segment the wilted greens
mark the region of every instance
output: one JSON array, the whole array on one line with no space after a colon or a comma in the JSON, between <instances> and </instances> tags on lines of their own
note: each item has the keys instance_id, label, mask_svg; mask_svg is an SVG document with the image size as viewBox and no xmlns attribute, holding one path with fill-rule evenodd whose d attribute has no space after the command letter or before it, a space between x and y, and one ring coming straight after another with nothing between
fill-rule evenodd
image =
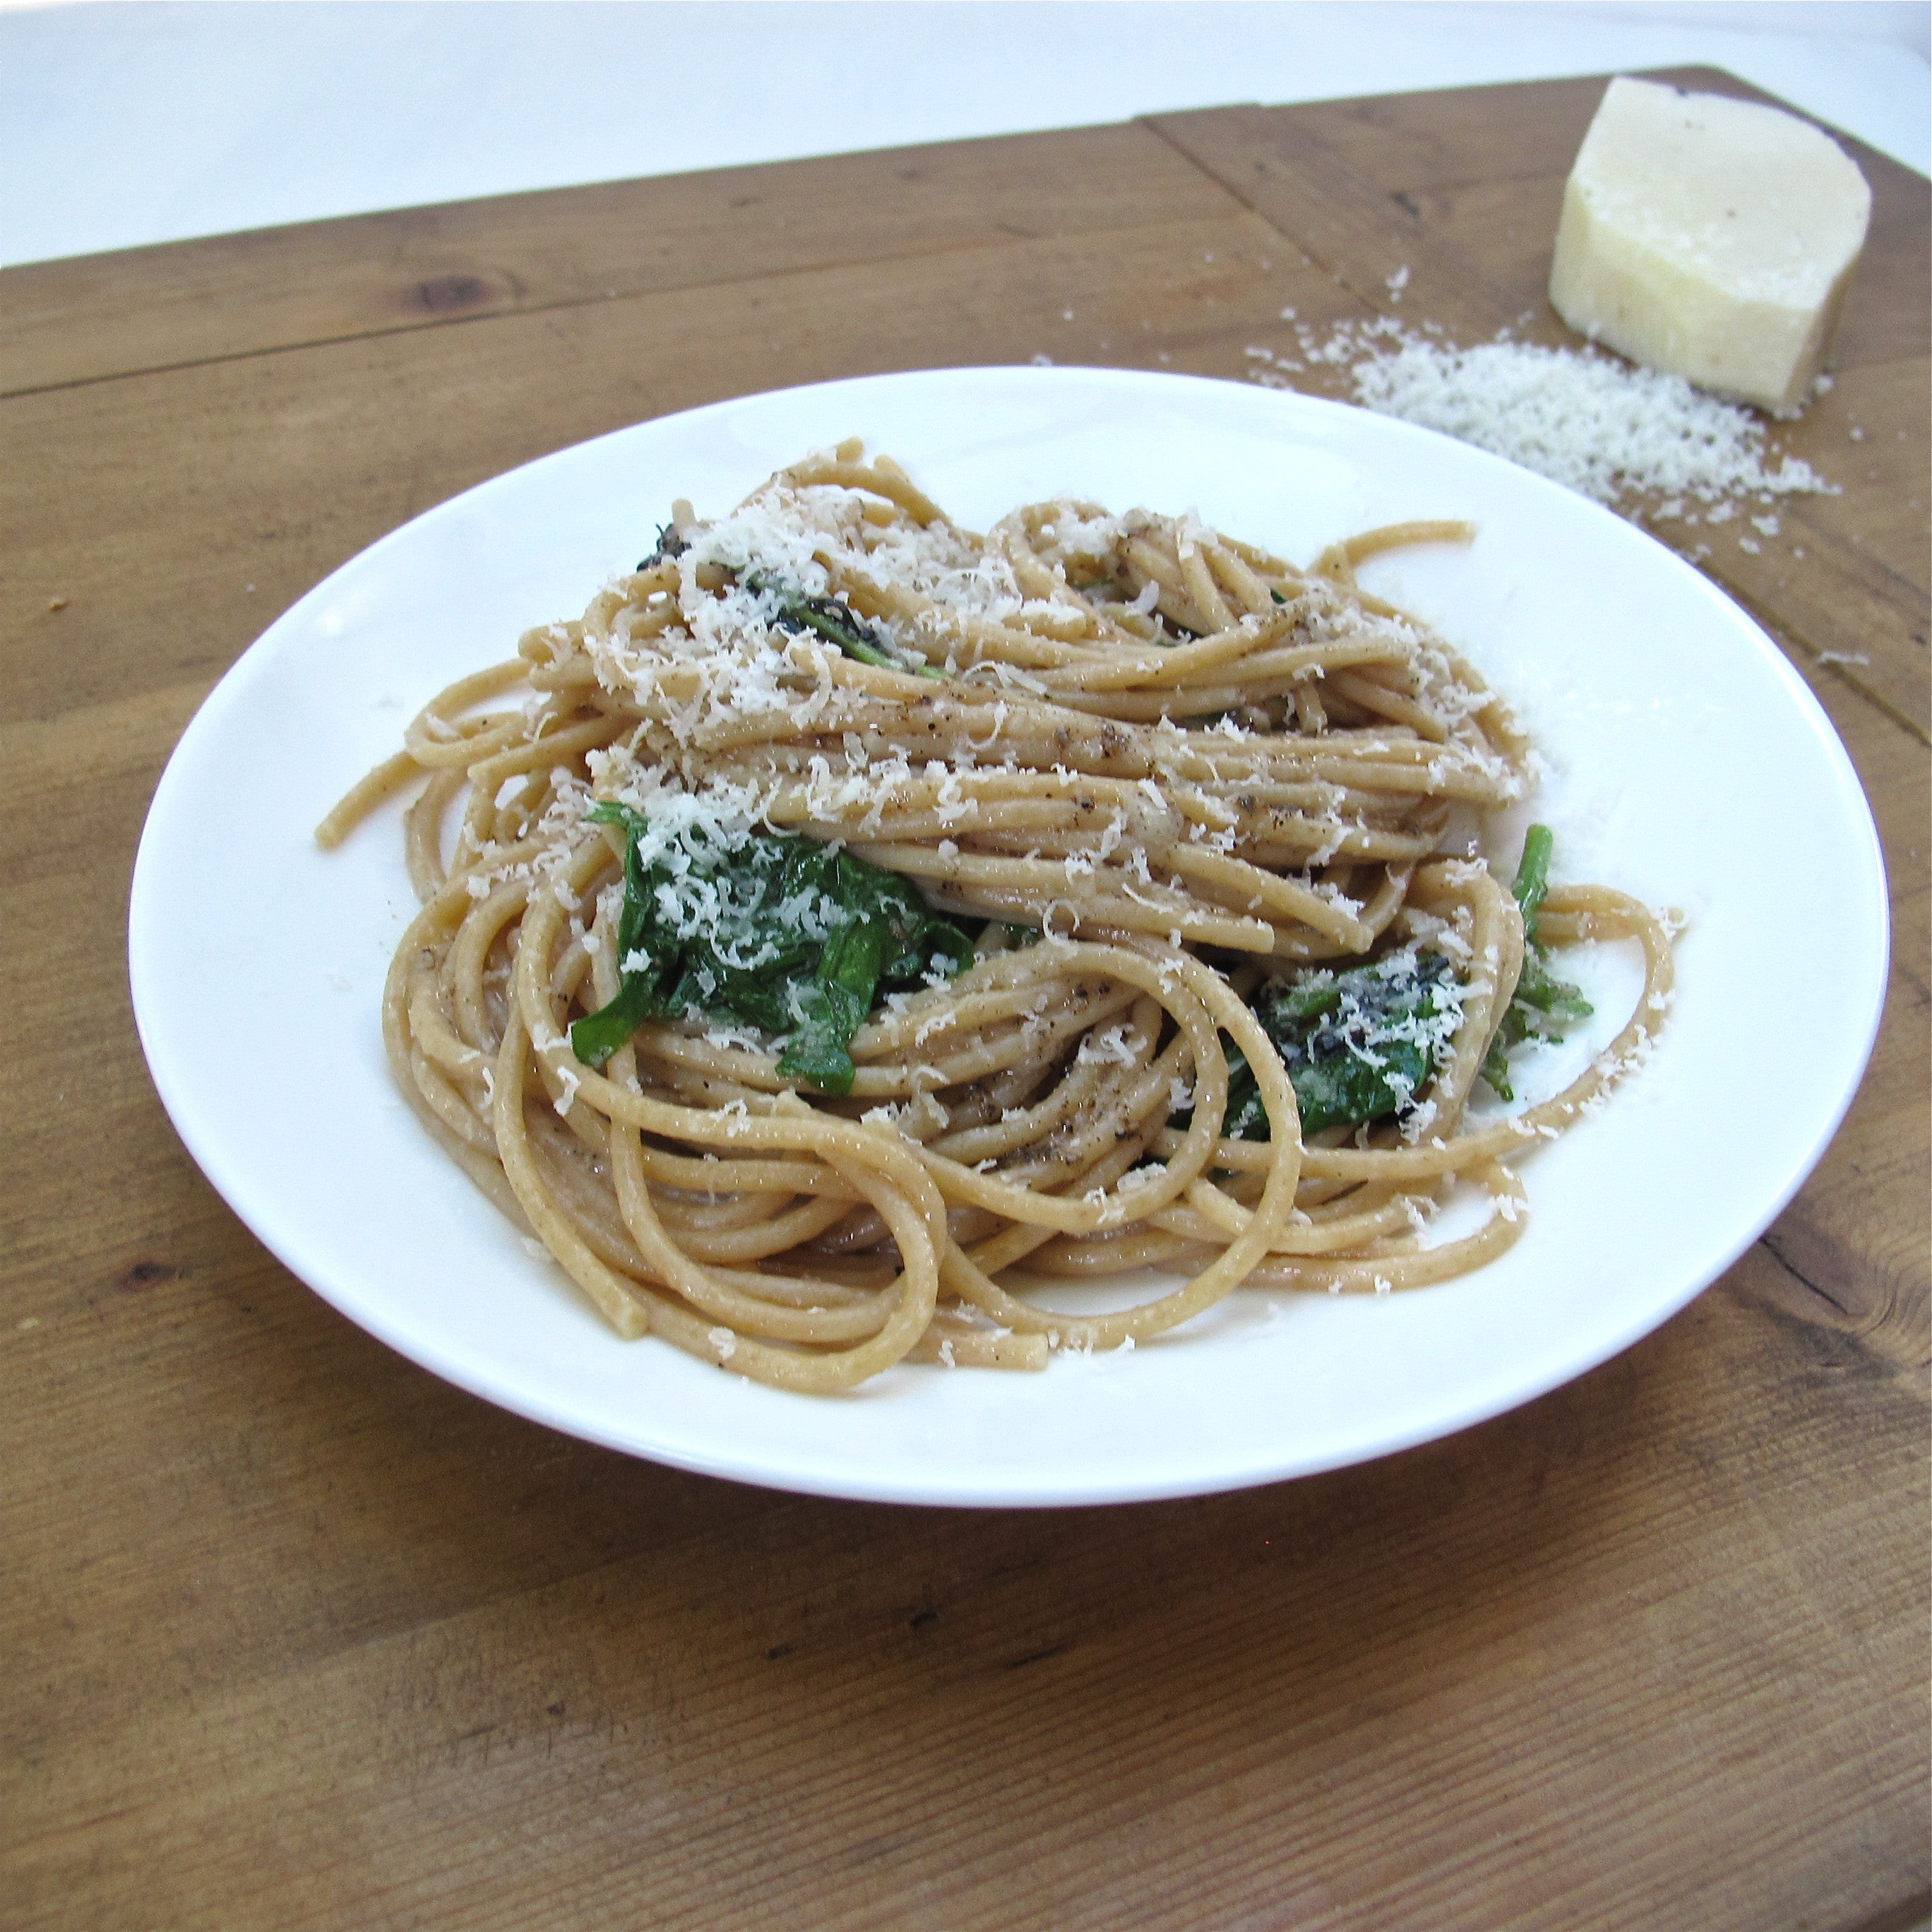
<instances>
[{"instance_id":1,"label":"wilted greens","mask_svg":"<svg viewBox=\"0 0 1932 1932\"><path fill-rule=\"evenodd\" d=\"M971 962L973 946L960 928L933 913L907 880L809 838L748 832L729 840L654 841L646 817L614 801L592 808L591 820L622 826L626 833L624 900L616 934L621 988L610 1004L572 1026L572 1051L587 1065L601 1066L645 1021L688 1016L742 1021L788 1040L777 1070L830 1095L848 1094L856 1072L848 1046L884 987L918 986L932 972L955 973Z\"/></svg>"},{"instance_id":2,"label":"wilted greens","mask_svg":"<svg viewBox=\"0 0 1932 1932\"><path fill-rule=\"evenodd\" d=\"M770 621L778 628L796 635L811 632L836 646L844 656L859 662L898 671L936 678L944 675L937 668L898 653L883 633L841 599L828 596L810 596L761 568L744 572L740 580L750 590L772 598L776 606Z\"/></svg>"},{"instance_id":3,"label":"wilted greens","mask_svg":"<svg viewBox=\"0 0 1932 1932\"><path fill-rule=\"evenodd\" d=\"M1517 986L1481 1068L1482 1077L1504 1101L1514 1101L1508 1058L1508 1049L1526 1040L1560 1040L1574 1024L1594 1011L1576 986L1558 980L1547 970L1546 951L1537 943L1539 912L1546 895L1554 836L1549 827L1536 824L1529 829L1513 890L1524 920L1525 956Z\"/></svg>"},{"instance_id":4,"label":"wilted greens","mask_svg":"<svg viewBox=\"0 0 1932 1932\"><path fill-rule=\"evenodd\" d=\"M1294 1088L1305 1135L1335 1124L1365 1124L1405 1113L1447 1054L1460 1018L1462 988L1447 958L1411 946L1371 963L1340 970L1312 970L1262 986L1250 1004L1280 1054ZM1240 1049L1223 1037L1232 1076L1224 1134L1230 1137L1265 1140L1270 1130L1256 1077Z\"/></svg>"},{"instance_id":5,"label":"wilted greens","mask_svg":"<svg viewBox=\"0 0 1932 1932\"><path fill-rule=\"evenodd\" d=\"M809 632L820 636L854 660L882 668L938 678L944 674L936 668L898 653L885 636L843 600L830 596L811 596L770 571L753 567L738 574L746 588L772 599L775 608L770 620L776 627L795 635ZM689 539L669 523L660 527L656 547L637 566L640 572L684 554L692 548Z\"/></svg>"},{"instance_id":6,"label":"wilted greens","mask_svg":"<svg viewBox=\"0 0 1932 1932\"><path fill-rule=\"evenodd\" d=\"M669 521L659 527L656 544L652 551L639 561L637 568L640 572L681 555L691 548L688 539Z\"/></svg>"}]
</instances>

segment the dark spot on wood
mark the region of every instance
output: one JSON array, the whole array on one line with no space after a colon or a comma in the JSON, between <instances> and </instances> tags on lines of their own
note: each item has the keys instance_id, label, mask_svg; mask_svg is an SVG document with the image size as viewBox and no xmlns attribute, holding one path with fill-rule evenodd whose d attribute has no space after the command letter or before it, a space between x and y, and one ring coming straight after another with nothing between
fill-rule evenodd
<instances>
[{"instance_id":1,"label":"dark spot on wood","mask_svg":"<svg viewBox=\"0 0 1932 1932\"><path fill-rule=\"evenodd\" d=\"M1792 1277L1808 1292L1819 1298L1840 1316L1850 1316L1853 1311L1820 1281L1804 1273L1792 1260L1770 1232L1761 1238L1762 1244Z\"/></svg>"},{"instance_id":2,"label":"dark spot on wood","mask_svg":"<svg viewBox=\"0 0 1932 1932\"><path fill-rule=\"evenodd\" d=\"M1070 1643L1064 1642L1043 1648L1010 1660L1005 1666L1009 1670L1018 1670L1034 1663L1058 1655L1070 1648Z\"/></svg>"},{"instance_id":3,"label":"dark spot on wood","mask_svg":"<svg viewBox=\"0 0 1932 1932\"><path fill-rule=\"evenodd\" d=\"M490 292L487 284L477 277L466 275L446 275L428 280L418 285L417 296L421 306L428 312L439 314L455 313L478 307L489 300Z\"/></svg>"},{"instance_id":4,"label":"dark spot on wood","mask_svg":"<svg viewBox=\"0 0 1932 1932\"><path fill-rule=\"evenodd\" d=\"M118 1284L124 1291L136 1292L176 1279L182 1271L172 1264L156 1261L146 1260L137 1262L123 1271L118 1278Z\"/></svg>"},{"instance_id":5,"label":"dark spot on wood","mask_svg":"<svg viewBox=\"0 0 1932 1932\"><path fill-rule=\"evenodd\" d=\"M770 1647L766 1653L768 1660L776 1660L792 1653L796 1646L789 1642Z\"/></svg>"},{"instance_id":6,"label":"dark spot on wood","mask_svg":"<svg viewBox=\"0 0 1932 1932\"><path fill-rule=\"evenodd\" d=\"M909 1628L918 1630L938 1621L938 1612L928 1608L922 1610L914 1614L909 1620Z\"/></svg>"},{"instance_id":7,"label":"dark spot on wood","mask_svg":"<svg viewBox=\"0 0 1932 1932\"><path fill-rule=\"evenodd\" d=\"M548 1705L546 1708L548 1714L556 1717L562 1717L566 1712L566 1705L562 1700Z\"/></svg>"}]
</instances>

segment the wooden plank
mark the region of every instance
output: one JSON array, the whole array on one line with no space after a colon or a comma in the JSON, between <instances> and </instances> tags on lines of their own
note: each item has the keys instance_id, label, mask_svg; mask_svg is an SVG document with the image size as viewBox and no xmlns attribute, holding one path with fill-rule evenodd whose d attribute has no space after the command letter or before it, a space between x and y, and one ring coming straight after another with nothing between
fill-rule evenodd
<instances>
[{"instance_id":1,"label":"wooden plank","mask_svg":"<svg viewBox=\"0 0 1932 1932\"><path fill-rule=\"evenodd\" d=\"M1145 128L1125 126L962 142L500 197L274 229L0 270L0 308L8 338L0 394L375 333L414 329L772 275L1164 221L1219 218L1231 212L1228 196Z\"/></svg>"},{"instance_id":2,"label":"wooden plank","mask_svg":"<svg viewBox=\"0 0 1932 1932\"><path fill-rule=\"evenodd\" d=\"M1360 174L1327 147L1292 110L1242 107L1156 117L1149 124L1268 221L1316 267L1372 312L1394 315L1400 310L1394 283L1406 273L1413 286L1430 290L1430 316L1464 340L1518 318L1526 304L1482 263L1462 254L1432 232L1413 208Z\"/></svg>"},{"instance_id":3,"label":"wooden plank","mask_svg":"<svg viewBox=\"0 0 1932 1932\"><path fill-rule=\"evenodd\" d=\"M1925 358L1852 371L1780 439L1781 446L1832 482L1834 494L1789 496L1750 506L1726 524L1657 519L1652 526L1794 647L1794 654L1828 667L1920 738L1932 742L1932 664L1928 664L1928 441L1924 426L1932 416L1932 386Z\"/></svg>"},{"instance_id":4,"label":"wooden plank","mask_svg":"<svg viewBox=\"0 0 1932 1932\"><path fill-rule=\"evenodd\" d=\"M1900 731L1881 746L1877 730L1852 736L1854 753L1879 821L1892 886L1894 950L1888 998L1873 1058L1848 1114L1811 1178L1760 1241L1783 1272L1772 1284L1778 1306L1855 1338L1864 1354L1918 1375L1932 1362L1932 1161L1925 1135L1925 1069L1932 1056L1932 997L1928 997L1927 934L1932 917L1924 826L1925 787L1922 752ZM1829 942L1817 947L1820 998L1829 998L1831 965ZM1892 767L1883 781L1874 782L1881 764Z\"/></svg>"},{"instance_id":5,"label":"wooden plank","mask_svg":"<svg viewBox=\"0 0 1932 1932\"><path fill-rule=\"evenodd\" d=\"M352 1333L305 1373L317 1319L299 1291L242 1276L211 1318L253 1333L228 1390L200 1390L138 1341L115 1358L147 1372L101 1381L100 1352L75 1330L39 1344L26 1374L137 1400L152 1461L135 1467L129 1442L77 1444L82 1464L149 1526L132 1544L106 1522L70 1527L35 1622L69 1656L58 1706L32 1687L32 1778L10 1779L19 1924L52 1923L76 1899L98 1919L191 1922L219 1898L226 1923L568 1925L604 1888L646 1869L660 1923L872 1923L1197 1925L1280 1907L1291 1885L1317 1924L1499 1926L1752 1925L1828 1887L1850 1924L1916 1883L1924 1567L1910 1552L1924 1464L1919 1408L1905 1384L1846 1374L1853 1352L1719 1294L1610 1369L1513 1417L1376 1468L1184 1506L1045 1516L930 1514L759 1496L563 1444L418 1377ZM1720 1840L1684 1827L1684 1796L1702 1791L1726 1822ZM174 1600L203 1634L184 1654L164 1608ZM61 1604L85 1579L91 1614L64 1629ZM326 1513L305 1506L319 1454L330 1473ZM48 1494L27 1526L45 1548L60 1502ZM278 1370L272 1428L259 1426L262 1371Z\"/></svg>"},{"instance_id":6,"label":"wooden plank","mask_svg":"<svg viewBox=\"0 0 1932 1932\"><path fill-rule=\"evenodd\" d=\"M1926 1127L1925 1068L1932 1063L1932 844L1925 836L1927 764L1922 734L1874 704L1856 670L1820 662L1793 644L1772 619L1772 632L1803 672L1845 744L1871 807L1886 863L1893 931L1889 990L1873 1058L1849 1113L1813 1175L1758 1245L1778 1265L1753 1274L1753 1292L1786 1312L1851 1336L1873 1358L1918 1375L1932 1360L1932 1158ZM1831 938L1815 938L1821 990L1830 986Z\"/></svg>"}]
</instances>

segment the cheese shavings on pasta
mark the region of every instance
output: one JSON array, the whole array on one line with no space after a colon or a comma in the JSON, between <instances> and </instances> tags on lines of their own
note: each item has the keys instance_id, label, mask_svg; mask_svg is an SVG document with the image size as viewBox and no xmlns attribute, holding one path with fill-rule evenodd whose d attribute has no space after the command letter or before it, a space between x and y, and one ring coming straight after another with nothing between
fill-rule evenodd
<instances>
[{"instance_id":1,"label":"cheese shavings on pasta","mask_svg":"<svg viewBox=\"0 0 1932 1932\"><path fill-rule=\"evenodd\" d=\"M1548 886L1546 842L1510 892L1480 864L1444 855L1450 830L1526 796L1534 758L1503 703L1448 643L1360 587L1354 566L1392 545L1466 538L1463 525L1409 524L1351 539L1304 568L1181 516L1059 499L1018 508L981 536L952 523L896 464L849 442L783 470L734 512L706 522L680 502L651 551L574 619L526 633L515 658L451 686L319 830L333 844L382 797L422 780L405 823L421 910L395 955L383 1018L395 1078L430 1132L626 1336L652 1334L735 1373L803 1393L844 1390L903 1360L1038 1369L1053 1348L1129 1348L1180 1325L1243 1285L1366 1293L1442 1280L1483 1264L1521 1233L1526 1197L1509 1161L1594 1107L1648 1049L1670 995L1670 941L1646 908L1604 887ZM1546 946L1617 938L1639 943L1646 982L1635 1016L1556 1099L1478 1125L1468 1107L1478 1079L1506 1094L1511 1044L1556 1035L1588 1007L1544 964ZM1088 1316L1046 1305L1054 1284L1156 1270L1138 1306ZM1435 1211L1462 1184L1492 1204L1474 1234L1432 1241Z\"/></svg>"}]
</instances>

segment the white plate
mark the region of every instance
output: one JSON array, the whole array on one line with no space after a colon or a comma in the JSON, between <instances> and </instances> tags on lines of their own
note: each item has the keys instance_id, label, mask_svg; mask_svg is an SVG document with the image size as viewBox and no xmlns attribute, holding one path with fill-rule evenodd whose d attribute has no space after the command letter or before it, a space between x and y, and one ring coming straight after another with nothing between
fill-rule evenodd
<instances>
[{"instance_id":1,"label":"white plate","mask_svg":"<svg viewBox=\"0 0 1932 1932\"><path fill-rule=\"evenodd\" d=\"M242 657L190 724L156 792L135 870L129 936L134 1007L156 1084L188 1147L239 1216L284 1262L355 1322L435 1373L508 1408L581 1437L684 1468L810 1492L944 1504L1065 1505L1207 1492L1344 1466L1444 1435L1562 1384L1651 1331L1724 1270L1790 1199L1840 1120L1871 1049L1886 968L1886 892L1875 832L1852 770L1822 710L1757 627L1691 568L1610 512L1525 471L1432 432L1325 402L1204 380L1117 371L1018 368L914 373L748 397L619 431L477 487L386 537L302 599ZM310 829L352 778L396 747L406 716L447 680L508 654L526 625L571 614L649 548L674 496L718 514L786 460L854 433L897 456L952 514L980 528L1015 503L1062 493L1181 511L1304 560L1338 535L1404 518L1473 517L1472 547L1406 552L1376 566L1374 584L1442 628L1517 705L1552 767L1534 812L1556 826L1558 876L1597 878L1685 912L1677 1003L1652 1062L1600 1114L1526 1162L1532 1225L1514 1250L1479 1274L1432 1289L1363 1299L1240 1293L1195 1324L1134 1352L1058 1359L1040 1376L902 1366L848 1398L801 1398L754 1385L652 1341L622 1343L431 1144L391 1088L378 1037L378 995L392 946L412 909L393 810L325 856ZM1631 970L1612 955L1594 968L1604 1028Z\"/></svg>"}]
</instances>

